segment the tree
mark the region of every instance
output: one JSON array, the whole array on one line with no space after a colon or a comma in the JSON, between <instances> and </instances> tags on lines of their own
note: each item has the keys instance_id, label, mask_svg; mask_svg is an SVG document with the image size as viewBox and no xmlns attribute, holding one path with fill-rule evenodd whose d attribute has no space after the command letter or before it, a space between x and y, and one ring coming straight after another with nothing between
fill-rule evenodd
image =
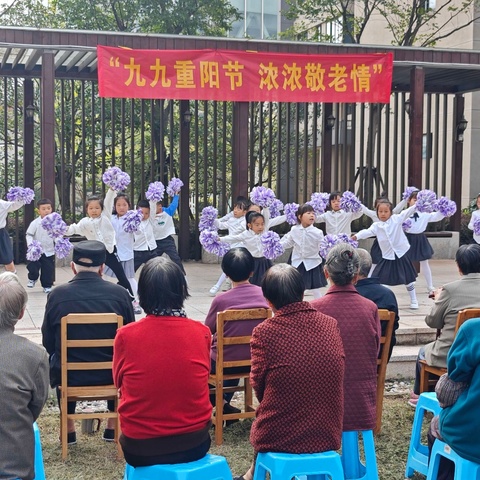
<instances>
[{"instance_id":1,"label":"tree","mask_svg":"<svg viewBox=\"0 0 480 480\"><path fill-rule=\"evenodd\" d=\"M385 20L387 28L391 32L393 45L404 46L433 47L440 41L466 28L480 18L480 13L477 9L480 5L479 0L341 0L307 0L301 3L294 0L286 0L290 7L286 15L292 19L298 19L287 35L294 35L301 40L353 43L361 43L363 34L375 14L381 15Z\"/></svg>"}]
</instances>

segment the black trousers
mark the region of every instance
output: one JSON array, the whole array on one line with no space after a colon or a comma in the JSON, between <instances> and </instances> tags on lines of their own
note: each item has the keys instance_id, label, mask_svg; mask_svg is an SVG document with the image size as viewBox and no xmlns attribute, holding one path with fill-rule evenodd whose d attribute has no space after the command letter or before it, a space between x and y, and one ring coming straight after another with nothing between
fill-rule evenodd
<instances>
[{"instance_id":1,"label":"black trousers","mask_svg":"<svg viewBox=\"0 0 480 480\"><path fill-rule=\"evenodd\" d=\"M186 273L181 260L175 245L175 242L172 236L169 236L160 240L156 240L157 248L157 255L160 256L164 254L164 253L168 255L171 260L179 266L185 276Z\"/></svg>"},{"instance_id":2,"label":"black trousers","mask_svg":"<svg viewBox=\"0 0 480 480\"><path fill-rule=\"evenodd\" d=\"M147 262L152 258L153 258L159 255L157 255L157 250L156 249L152 250L134 250L134 267L135 273L140 267L140 266Z\"/></svg>"},{"instance_id":3,"label":"black trousers","mask_svg":"<svg viewBox=\"0 0 480 480\"><path fill-rule=\"evenodd\" d=\"M130 283L127 278L124 270L116 254L116 246L111 254L107 251L105 263L114 273L117 278L119 286L120 285L127 289L132 297L133 299L134 295Z\"/></svg>"},{"instance_id":4,"label":"black trousers","mask_svg":"<svg viewBox=\"0 0 480 480\"><path fill-rule=\"evenodd\" d=\"M48 256L48 257L44 254L42 254L39 260L33 262L28 262L27 266L28 274L28 279L34 281L38 280L39 276L42 287L47 288L51 288L55 280L55 255Z\"/></svg>"}]
</instances>

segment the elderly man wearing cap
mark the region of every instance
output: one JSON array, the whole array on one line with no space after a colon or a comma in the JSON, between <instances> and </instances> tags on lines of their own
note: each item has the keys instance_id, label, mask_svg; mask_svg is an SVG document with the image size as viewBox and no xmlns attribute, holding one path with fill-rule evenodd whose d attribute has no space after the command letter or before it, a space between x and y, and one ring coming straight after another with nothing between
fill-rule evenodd
<instances>
[{"instance_id":1,"label":"elderly man wearing cap","mask_svg":"<svg viewBox=\"0 0 480 480\"><path fill-rule=\"evenodd\" d=\"M120 286L103 280L102 276L106 254L106 249L103 243L95 240L82 241L75 245L73 252L72 270L75 275L73 279L66 284L56 287L48 296L42 330L43 344L49 354L50 370L50 383L52 387L58 387L60 383L61 368L60 357L61 341L60 332L61 318L71 313L115 313L123 317L124 325L135 320L131 299L127 290ZM70 372L69 377L69 385L99 385L113 382L111 371L90 371ZM88 350L88 358L78 359L88 361L103 361L112 359L112 352L105 353L105 349L92 349ZM78 338L92 338L91 326L77 325L75 332ZM103 437L105 441L113 441L114 435L113 427L115 422L109 418ZM69 420L68 429L68 444L76 443L75 426L73 420ZM100 338L105 336L105 329L109 329L107 335L115 336L115 330L112 326L98 325L96 329ZM69 413L74 413L76 402L69 402L68 407ZM113 402L109 403L109 409L113 409ZM57 388L57 397L60 398Z\"/></svg>"}]
</instances>

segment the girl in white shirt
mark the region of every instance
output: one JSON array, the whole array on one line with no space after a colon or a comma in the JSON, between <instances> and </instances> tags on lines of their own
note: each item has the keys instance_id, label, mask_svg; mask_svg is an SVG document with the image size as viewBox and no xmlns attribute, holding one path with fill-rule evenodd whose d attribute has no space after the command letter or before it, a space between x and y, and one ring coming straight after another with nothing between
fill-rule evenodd
<instances>
[{"instance_id":1,"label":"girl in white shirt","mask_svg":"<svg viewBox=\"0 0 480 480\"><path fill-rule=\"evenodd\" d=\"M480 194L478 194L476 201L477 210L472 211L471 219L468 225L469 230L474 230L474 223L476 220L480 221ZM474 241L478 244L480 244L480 235L479 235L474 232L473 237Z\"/></svg>"},{"instance_id":2,"label":"girl in white shirt","mask_svg":"<svg viewBox=\"0 0 480 480\"><path fill-rule=\"evenodd\" d=\"M415 212L410 218L411 225L406 231L406 236L410 244L408 255L411 261L419 261L421 270L425 278L429 294L433 293L436 289L433 285L433 281L431 269L428 261L433 255L433 249L425 234L428 223L442 220L444 216L441 212L423 213ZM411 194L408 200L408 205L412 206L416 204L418 191Z\"/></svg>"},{"instance_id":3,"label":"girl in white shirt","mask_svg":"<svg viewBox=\"0 0 480 480\"><path fill-rule=\"evenodd\" d=\"M115 233L118 258L130 285L135 299L133 303L135 314L143 313L138 303L137 298L138 285L135 277L133 245L134 243L134 236L133 232L126 232L124 229L124 223L125 215L131 208L131 202L126 194L118 193L114 200L114 211L111 220ZM104 273L109 276L116 278L115 272L106 266Z\"/></svg>"},{"instance_id":4,"label":"girl in white shirt","mask_svg":"<svg viewBox=\"0 0 480 480\"><path fill-rule=\"evenodd\" d=\"M96 240L104 243L107 251L105 263L115 274L120 285L127 289L133 299L133 291L117 256L115 231L111 221L114 200L116 193L113 189L109 188L103 201L99 196L91 196L87 198L85 206L87 214L87 217L82 218L77 224L71 224L68 228L66 235L83 235L89 240Z\"/></svg>"},{"instance_id":5,"label":"girl in white shirt","mask_svg":"<svg viewBox=\"0 0 480 480\"><path fill-rule=\"evenodd\" d=\"M263 248L261 237L265 230L265 220L262 214L255 212L249 212L246 216L246 221L247 229L240 234L220 237L220 241L225 243L232 244L242 242L245 247L251 253L254 258L254 269L252 277L250 279L250 283L260 286L264 273L273 265L272 261L264 257Z\"/></svg>"},{"instance_id":6,"label":"girl in white shirt","mask_svg":"<svg viewBox=\"0 0 480 480\"><path fill-rule=\"evenodd\" d=\"M332 235L337 235L344 234L351 235L351 222L356 219L361 217L363 215L363 211L357 212L346 212L340 208L341 198L341 193L338 191L331 193L329 197L329 210L322 214L316 216L315 222L318 223L325 222L326 226L326 233Z\"/></svg>"},{"instance_id":7,"label":"girl in white shirt","mask_svg":"<svg viewBox=\"0 0 480 480\"><path fill-rule=\"evenodd\" d=\"M305 285L305 290L311 290L314 298L321 298L320 288L328 285L321 266L322 259L319 253L321 241L323 240L324 236L322 231L314 226L315 218L314 208L310 205L304 204L299 207L297 214L298 225L293 226L290 231L280 240L285 249L293 247L291 263L302 275Z\"/></svg>"},{"instance_id":8,"label":"girl in white shirt","mask_svg":"<svg viewBox=\"0 0 480 480\"><path fill-rule=\"evenodd\" d=\"M381 284L394 285L405 284L410 297L411 302L410 309L418 309L418 303L415 290L415 282L417 274L407 254L410 245L402 228L402 223L416 211L416 205L412 206L398 214L393 214L393 205L389 202L380 202L377 206L377 214L379 221L374 223L367 229L362 230L351 238L357 240L364 239L369 237L376 236L382 253L382 259L378 264L373 272L373 276L378 277Z\"/></svg>"}]
</instances>

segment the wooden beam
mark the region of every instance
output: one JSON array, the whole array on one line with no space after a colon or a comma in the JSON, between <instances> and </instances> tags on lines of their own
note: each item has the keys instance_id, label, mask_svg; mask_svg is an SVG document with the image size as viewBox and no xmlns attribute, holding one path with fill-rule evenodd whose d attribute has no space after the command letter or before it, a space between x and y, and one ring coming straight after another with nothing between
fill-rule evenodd
<instances>
[{"instance_id":1,"label":"wooden beam","mask_svg":"<svg viewBox=\"0 0 480 480\"><path fill-rule=\"evenodd\" d=\"M458 141L458 137L457 126L463 117L464 113L465 100L463 95L456 95L454 99L454 109L452 121L452 164L451 179L452 183L451 190L451 199L455 201L457 205L457 211L450 219L451 230L460 231L461 225L461 212L462 192L463 158L463 141Z\"/></svg>"},{"instance_id":2,"label":"wooden beam","mask_svg":"<svg viewBox=\"0 0 480 480\"><path fill-rule=\"evenodd\" d=\"M32 79L25 79L23 84L24 98L23 104L24 112L23 136L24 146L24 162L23 166L24 170L24 186L34 189L34 118L27 118L26 113L26 107L30 105L34 105L34 85ZM25 225L28 226L32 222L34 218L35 202L25 205Z\"/></svg>"},{"instance_id":3,"label":"wooden beam","mask_svg":"<svg viewBox=\"0 0 480 480\"><path fill-rule=\"evenodd\" d=\"M411 186L416 186L422 189L422 150L423 128L423 102L425 74L423 67L412 67L411 72L411 77L410 110L409 148L407 184Z\"/></svg>"},{"instance_id":4,"label":"wooden beam","mask_svg":"<svg viewBox=\"0 0 480 480\"><path fill-rule=\"evenodd\" d=\"M179 209L180 219L178 243L179 247L179 254L182 260L189 260L190 252L190 229L189 225L190 213L189 201L190 195L189 183L190 173L190 161L189 157L190 137L190 123L184 122L184 113L189 110L189 100L180 100L180 148L179 152L180 158L180 178L184 184L180 196L180 207Z\"/></svg>"},{"instance_id":5,"label":"wooden beam","mask_svg":"<svg viewBox=\"0 0 480 480\"><path fill-rule=\"evenodd\" d=\"M234 102L233 107L233 131L232 136L233 140L232 167L232 193L234 200L238 195L248 196L248 142L249 106L248 102Z\"/></svg>"},{"instance_id":6,"label":"wooden beam","mask_svg":"<svg viewBox=\"0 0 480 480\"><path fill-rule=\"evenodd\" d=\"M320 163L321 167L321 178L320 187L321 191L330 193L332 190L332 147L333 129L328 127L327 124L328 117L333 114L333 104L327 103L323 104L322 125L321 157Z\"/></svg>"}]
</instances>

